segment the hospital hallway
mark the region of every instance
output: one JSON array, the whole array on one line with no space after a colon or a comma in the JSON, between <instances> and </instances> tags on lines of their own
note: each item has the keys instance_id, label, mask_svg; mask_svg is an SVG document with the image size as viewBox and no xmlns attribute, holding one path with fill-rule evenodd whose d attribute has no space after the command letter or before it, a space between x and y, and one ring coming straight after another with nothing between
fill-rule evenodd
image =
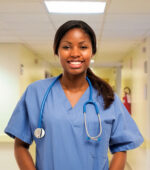
<instances>
[{"instance_id":1,"label":"hospital hallway","mask_svg":"<svg viewBox=\"0 0 150 170\"><path fill-rule=\"evenodd\" d=\"M90 67L94 73L110 84L117 95L118 95L136 123L144 139L144 143L136 149L127 152L127 161L125 170L150 170L150 0L95 0L90 2L105 2L105 7L103 12L82 12L67 12L49 12L44 0L0 0L0 90L0 164L0 170L19 170L14 155L14 140L4 134L4 130L18 101L29 84L38 80L47 78L59 75L62 71L59 59L53 52L53 42L55 33L59 26L69 20L82 20L89 24L94 29L97 39L97 52L91 60ZM29 151L35 160L35 146L34 141ZM82 0L77 2L83 2L87 4L91 1ZM112 157L110 152L108 153L109 161ZM66 9L65 6L61 5L62 9ZM76 8L82 7L82 3ZM63 1L55 0L59 3ZM76 9L75 4L73 9ZM66 1L68 3L73 1Z\"/></svg>"}]
</instances>

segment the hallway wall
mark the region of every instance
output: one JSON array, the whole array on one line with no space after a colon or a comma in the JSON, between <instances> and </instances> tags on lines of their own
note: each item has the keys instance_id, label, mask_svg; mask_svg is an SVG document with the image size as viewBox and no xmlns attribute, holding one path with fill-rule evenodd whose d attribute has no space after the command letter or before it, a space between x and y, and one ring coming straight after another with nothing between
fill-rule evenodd
<instances>
[{"instance_id":1,"label":"hallway wall","mask_svg":"<svg viewBox=\"0 0 150 170\"><path fill-rule=\"evenodd\" d=\"M0 114L1 116L0 123L1 127L0 130L0 134L4 133L3 132L3 130L7 122L7 120L6 118L10 117L10 114L13 110L14 106L17 102L19 98L20 94L19 71L19 45L17 44L0 44L0 83L1 91L0 106L1 110Z\"/></svg>"},{"instance_id":2,"label":"hallway wall","mask_svg":"<svg viewBox=\"0 0 150 170\"><path fill-rule=\"evenodd\" d=\"M149 113L148 105L150 101L149 98L148 91L149 85L148 81L149 79L148 66L148 62L150 55L150 53L148 49L150 45L149 43L149 39L145 40L143 40L140 44L130 51L124 59L123 63L122 74L122 92L124 87L128 86L131 90L131 110L133 119L135 120L145 140L144 144L139 148L135 150L129 152L128 157L128 159L133 169L139 170L143 169L148 170L149 165L148 164L150 158L146 155L149 153L149 148L147 148L147 144L150 140L149 135L150 124Z\"/></svg>"},{"instance_id":3,"label":"hallway wall","mask_svg":"<svg viewBox=\"0 0 150 170\"><path fill-rule=\"evenodd\" d=\"M10 44L4 43L6 44L0 44L0 86L1 90L0 107L1 108L0 115L0 169L4 169L7 170L11 169L16 170L18 169L15 160L14 162L13 143L14 141L12 140L3 133L5 127L14 109L14 108L25 89L26 89L27 85L38 79L43 79L45 75L45 71L49 71L50 69L48 62L43 59L41 59L29 49L22 44L14 44L8 43ZM31 147L32 154L35 155L35 154L33 147ZM9 157L9 164L7 163L8 159ZM14 168L9 168L12 167Z\"/></svg>"}]
</instances>

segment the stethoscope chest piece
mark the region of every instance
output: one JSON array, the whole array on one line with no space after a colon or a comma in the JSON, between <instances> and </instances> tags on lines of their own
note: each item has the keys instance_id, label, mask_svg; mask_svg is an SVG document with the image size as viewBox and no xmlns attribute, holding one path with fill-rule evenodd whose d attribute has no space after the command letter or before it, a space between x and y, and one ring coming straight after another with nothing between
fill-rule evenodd
<instances>
[{"instance_id":1,"label":"stethoscope chest piece","mask_svg":"<svg viewBox=\"0 0 150 170\"><path fill-rule=\"evenodd\" d=\"M34 136L39 139L44 137L45 135L45 130L42 128L36 128L34 132Z\"/></svg>"}]
</instances>

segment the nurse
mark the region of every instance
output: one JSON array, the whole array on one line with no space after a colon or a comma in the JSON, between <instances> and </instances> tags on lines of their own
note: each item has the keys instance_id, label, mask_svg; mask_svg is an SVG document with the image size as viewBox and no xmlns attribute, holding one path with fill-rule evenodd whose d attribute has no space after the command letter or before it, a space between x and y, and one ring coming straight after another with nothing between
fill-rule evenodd
<instances>
[{"instance_id":1,"label":"nurse","mask_svg":"<svg viewBox=\"0 0 150 170\"><path fill-rule=\"evenodd\" d=\"M18 103L4 132L15 139L15 155L18 165L21 170L109 170L123 170L125 166L127 150L133 149L142 144L143 139L134 121L118 97L107 83L95 75L93 73L89 67L91 59L96 52L96 37L91 27L82 21L72 20L65 23L57 30L54 41L54 52L59 58L63 69L63 73L60 76L37 81L28 86L26 90ZM33 160L28 150L33 140L36 142L36 164L34 165ZM113 155L111 163L109 165L107 154L109 148ZM83 106L89 99L95 103L94 106L91 101L86 105L86 109ZM40 133L36 131L38 127L43 129ZM43 98L47 93L47 95L43 105ZM91 138L88 136L99 136L96 138ZM98 119L97 110L100 115ZM43 112L40 111L41 107L43 108ZM86 117L83 113L86 110ZM51 86L50 90L46 93L50 86Z\"/></svg>"}]
</instances>

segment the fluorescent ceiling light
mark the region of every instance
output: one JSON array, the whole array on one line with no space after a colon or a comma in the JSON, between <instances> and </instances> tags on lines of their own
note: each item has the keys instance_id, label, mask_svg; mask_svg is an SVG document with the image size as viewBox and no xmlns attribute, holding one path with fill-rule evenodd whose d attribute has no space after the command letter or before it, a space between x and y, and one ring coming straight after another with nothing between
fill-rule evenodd
<instances>
[{"instance_id":1,"label":"fluorescent ceiling light","mask_svg":"<svg viewBox=\"0 0 150 170\"><path fill-rule=\"evenodd\" d=\"M103 13L105 9L106 3L107 2L89 2L83 1L85 2L77 1L70 1L72 2L68 1L45 1L45 4L50 14L51 13Z\"/></svg>"}]
</instances>

